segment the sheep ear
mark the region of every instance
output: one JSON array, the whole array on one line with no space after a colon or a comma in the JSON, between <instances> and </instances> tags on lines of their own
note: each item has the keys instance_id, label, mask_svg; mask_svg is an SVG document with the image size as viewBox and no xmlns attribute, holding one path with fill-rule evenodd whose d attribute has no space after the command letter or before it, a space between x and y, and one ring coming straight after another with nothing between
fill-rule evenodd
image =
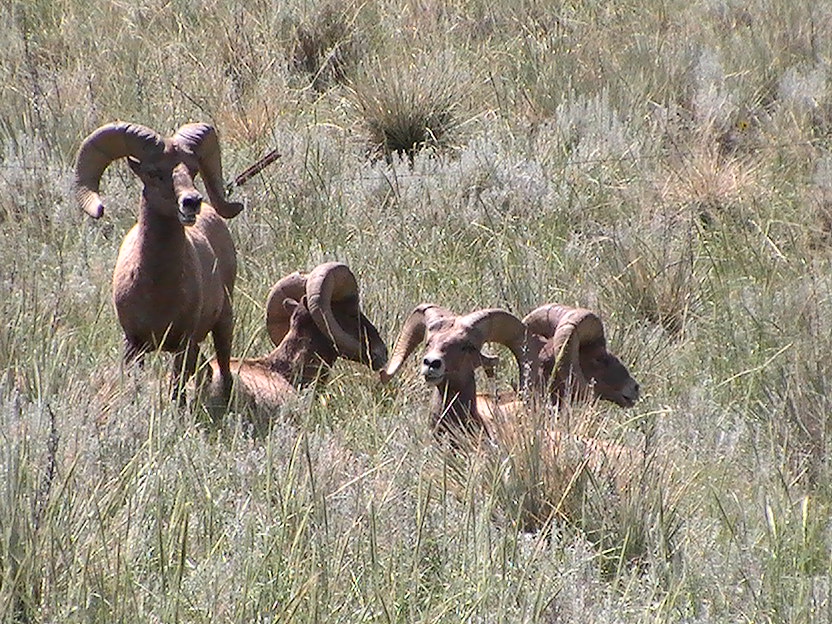
<instances>
[{"instance_id":1,"label":"sheep ear","mask_svg":"<svg viewBox=\"0 0 832 624\"><path fill-rule=\"evenodd\" d=\"M480 355L480 362L486 376L492 380L496 374L496 368L499 363L499 358L496 356L491 356L481 352Z\"/></svg>"},{"instance_id":2,"label":"sheep ear","mask_svg":"<svg viewBox=\"0 0 832 624\"><path fill-rule=\"evenodd\" d=\"M283 300L282 305L285 310L289 316L295 311L300 304L297 300L288 297Z\"/></svg>"},{"instance_id":3,"label":"sheep ear","mask_svg":"<svg viewBox=\"0 0 832 624\"><path fill-rule=\"evenodd\" d=\"M129 167L134 174L139 175L140 173L141 161L138 159L131 156L126 156L126 160Z\"/></svg>"}]
</instances>

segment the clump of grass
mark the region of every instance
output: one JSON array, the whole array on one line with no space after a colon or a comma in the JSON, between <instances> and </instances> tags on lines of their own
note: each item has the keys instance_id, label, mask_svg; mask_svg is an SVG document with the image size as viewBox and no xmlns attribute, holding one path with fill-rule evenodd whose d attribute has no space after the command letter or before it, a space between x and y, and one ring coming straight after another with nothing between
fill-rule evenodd
<instances>
[{"instance_id":1,"label":"clump of grass","mask_svg":"<svg viewBox=\"0 0 832 624\"><path fill-rule=\"evenodd\" d=\"M766 415L774 443L782 449L784 457L788 463L789 472L817 487L828 488L830 470L829 458L830 438L832 434L828 417L831 403L827 386L829 375L828 365L821 360L793 361L789 358L778 367L770 385L765 387L765 397L759 404L760 413Z\"/></svg>"},{"instance_id":2,"label":"clump of grass","mask_svg":"<svg viewBox=\"0 0 832 624\"><path fill-rule=\"evenodd\" d=\"M832 393L829 381L832 377L832 367L828 355L832 346L829 336L829 281L824 277L812 276L794 280L795 288L789 291L769 293L768 302L772 307L765 311L767 318L785 318L788 314L789 322L777 325L771 324L756 342L762 342L767 339L782 350L782 354L772 361L760 381L760 394L752 413L758 416L776 452L776 462L782 465L777 468L799 482L809 484L816 491L830 492L829 486L832 469L829 460L830 443L832 439L832 425L828 416L832 407Z\"/></svg>"},{"instance_id":3,"label":"clump of grass","mask_svg":"<svg viewBox=\"0 0 832 624\"><path fill-rule=\"evenodd\" d=\"M827 136L830 128L830 108L832 108L832 100L829 96L830 73L827 65L810 62L802 62L787 69L779 80L777 87L777 104L788 116L789 120L795 129L802 128L804 138L821 138Z\"/></svg>"},{"instance_id":4,"label":"clump of grass","mask_svg":"<svg viewBox=\"0 0 832 624\"><path fill-rule=\"evenodd\" d=\"M696 218L707 227L725 220L742 221L744 207L763 196L765 185L765 173L756 160L750 157L722 155L724 134L714 137L709 135L696 144L682 159L667 170L661 183L660 195L664 203L677 207L680 215Z\"/></svg>"},{"instance_id":5,"label":"clump of grass","mask_svg":"<svg viewBox=\"0 0 832 624\"><path fill-rule=\"evenodd\" d=\"M698 310L703 299L702 286L703 278L700 274L698 263L690 245L667 244L636 237L614 239L612 249L603 257L608 264L607 271L615 278L608 282L608 286L617 298L622 300L641 317L664 328L670 334L677 335L683 332L691 315ZM669 240L662 236L663 241Z\"/></svg>"},{"instance_id":6,"label":"clump of grass","mask_svg":"<svg viewBox=\"0 0 832 624\"><path fill-rule=\"evenodd\" d=\"M806 212L812 217L807 231L808 243L810 248L828 247L832 241L832 158L826 157L821 159L816 163L811 182L804 191L802 200L806 207Z\"/></svg>"},{"instance_id":7,"label":"clump of grass","mask_svg":"<svg viewBox=\"0 0 832 624\"><path fill-rule=\"evenodd\" d=\"M355 27L355 19L361 7L356 7L355 3L342 3L329 0L318 5L309 13L301 17L294 25L289 53L291 69L307 74L311 79L311 86L318 91L336 83L344 82L350 69L356 65L363 51L363 46Z\"/></svg>"},{"instance_id":8,"label":"clump of grass","mask_svg":"<svg viewBox=\"0 0 832 624\"><path fill-rule=\"evenodd\" d=\"M667 560L675 551L674 541L682 523L677 508L683 488L675 484L652 444L642 442L640 447L628 444L620 432L610 438L611 425L594 402L562 408L572 412L568 419L574 422L569 431L553 424L553 415L548 409L528 408L515 415L498 418L492 423L493 444L483 453L483 445L464 459L472 464L460 468L458 455L451 460L456 478L479 480L477 487L492 504L494 518L523 532L551 531L554 527L577 531L595 547L597 562L603 575L611 578L626 568L646 564L653 555Z\"/></svg>"},{"instance_id":9,"label":"clump of grass","mask_svg":"<svg viewBox=\"0 0 832 624\"><path fill-rule=\"evenodd\" d=\"M761 512L762 538L759 544L762 564L759 574L760 611L770 614L771 621L796 622L801 621L814 622L813 609L820 591L828 591L826 577L828 572L829 548L828 537L825 533L830 512L829 503L823 497L783 495L777 492L766 497ZM820 616L819 621L828 619L828 610L826 616ZM820 578L824 590L818 586Z\"/></svg>"},{"instance_id":10,"label":"clump of grass","mask_svg":"<svg viewBox=\"0 0 832 624\"><path fill-rule=\"evenodd\" d=\"M463 128L472 117L464 105L471 86L470 75L448 54L415 54L411 56L375 60L364 65L351 85L351 101L367 138L369 155L373 158L385 157L389 161L393 155L406 156L412 161L415 154L422 149L446 150L454 148L461 141Z\"/></svg>"},{"instance_id":11,"label":"clump of grass","mask_svg":"<svg viewBox=\"0 0 832 624\"><path fill-rule=\"evenodd\" d=\"M16 390L11 395L10 405L1 407L0 422L3 426L3 451L0 455L0 471L4 485L0 497L0 525L3 529L0 539L0 613L3 621L33 622L43 602L48 567L44 561L53 513L53 485L55 481L59 437L57 431L55 414L50 406L37 405L24 400Z\"/></svg>"}]
</instances>

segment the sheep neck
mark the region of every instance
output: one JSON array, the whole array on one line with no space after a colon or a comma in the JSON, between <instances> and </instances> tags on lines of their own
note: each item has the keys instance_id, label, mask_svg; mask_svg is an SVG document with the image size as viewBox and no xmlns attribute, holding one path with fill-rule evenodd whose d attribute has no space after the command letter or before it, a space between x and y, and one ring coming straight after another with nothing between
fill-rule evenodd
<instances>
[{"instance_id":1,"label":"sheep neck","mask_svg":"<svg viewBox=\"0 0 832 624\"><path fill-rule=\"evenodd\" d=\"M143 257L157 265L167 273L170 272L171 263L169 259L182 257L187 238L185 230L177 218L164 216L152 208L144 196L141 203L138 222L139 226L139 243L144 252Z\"/></svg>"},{"instance_id":2,"label":"sheep neck","mask_svg":"<svg viewBox=\"0 0 832 624\"><path fill-rule=\"evenodd\" d=\"M309 340L302 337L294 335L290 332L272 352L265 358L265 362L269 369L283 377L297 388L303 388L319 380L325 381L332 362L327 362L313 349Z\"/></svg>"},{"instance_id":3,"label":"sheep neck","mask_svg":"<svg viewBox=\"0 0 832 624\"><path fill-rule=\"evenodd\" d=\"M448 383L446 380L438 385L434 394L432 410L433 428L436 433L467 434L480 434L487 431L484 422L477 409L476 398L476 381L472 378L461 384Z\"/></svg>"}]
</instances>

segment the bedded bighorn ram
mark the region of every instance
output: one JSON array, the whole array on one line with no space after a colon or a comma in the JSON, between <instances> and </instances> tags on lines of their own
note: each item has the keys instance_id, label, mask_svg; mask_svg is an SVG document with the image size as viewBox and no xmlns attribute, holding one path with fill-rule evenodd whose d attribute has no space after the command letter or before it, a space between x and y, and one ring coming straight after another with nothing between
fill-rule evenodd
<instances>
[{"instance_id":1,"label":"bedded bighorn ram","mask_svg":"<svg viewBox=\"0 0 832 624\"><path fill-rule=\"evenodd\" d=\"M480 353L484 342L497 342L509 348L514 356L520 370L521 388L528 373L525 363L530 358L526 327L519 318L504 310L493 308L473 312L464 316L456 316L450 311L437 305L426 303L415 308L403 326L387 366L381 373L382 383L396 375L403 363L424 340L426 346L420 370L426 382L435 387L431 407L433 433L457 435L461 433L490 436L488 424L484 418L483 409L486 398L476 393L475 370L482 365L488 374L492 372L496 359Z\"/></svg>"},{"instance_id":2,"label":"bedded bighorn ram","mask_svg":"<svg viewBox=\"0 0 832 624\"><path fill-rule=\"evenodd\" d=\"M97 220L104 213L99 188L103 171L115 160L127 157L129 166L143 183L138 222L125 237L120 248L113 276L113 301L125 338L124 362L141 361L147 351L158 349L174 353L173 368L174 397L183 398L182 383L196 371L199 343L212 332L222 384L229 388L231 381L229 366L233 324L231 298L236 276L236 254L234 244L223 220L236 216L243 208L240 203L226 201L224 192L219 141L215 131L210 125L199 123L183 125L172 137L164 138L151 129L137 124L118 122L99 127L83 141L76 158L74 188L76 199L86 213ZM202 177L211 204L203 203L203 197L193 184L198 172Z\"/></svg>"},{"instance_id":3,"label":"bedded bighorn ram","mask_svg":"<svg viewBox=\"0 0 832 624\"><path fill-rule=\"evenodd\" d=\"M279 408L300 388L328 378L330 368L339 357L362 363L377 371L387 363L387 349L376 328L361 311L357 279L346 264L330 262L318 266L308 275L296 272L281 279L268 295L266 317L268 333L276 348L266 357L231 360L231 366L235 379L234 386L235 400L262 409ZM224 392L218 363L211 361L213 379L207 390L208 405L215 406L228 401L228 395Z\"/></svg>"},{"instance_id":4,"label":"bedded bighorn ram","mask_svg":"<svg viewBox=\"0 0 832 624\"><path fill-rule=\"evenodd\" d=\"M550 304L532 310L523 320L531 335L540 338L541 344L538 353L540 391L553 403L559 402L570 387L573 395L590 392L599 398L613 402L622 407L632 407L639 398L639 385L618 358L607 350L603 325L599 317L589 310Z\"/></svg>"},{"instance_id":5,"label":"bedded bighorn ram","mask_svg":"<svg viewBox=\"0 0 832 624\"><path fill-rule=\"evenodd\" d=\"M491 376L497 359L483 354L480 350L484 342L500 342L511 350L519 366L521 396L502 395L499 403L505 407L518 399L527 398L558 402L570 387L574 395L592 389L595 395L625 407L632 406L638 398L639 386L619 359L607 351L603 327L599 318L588 310L549 305L538 307L522 321L507 311L491 309L474 312L462 317L433 304L423 304L414 309L401 331L390 360L380 377L384 383L396 374L404 361L423 340L427 348L420 368L425 380L436 387L431 412L435 432L440 432L456 428L469 432L484 430L488 434L488 421L497 406L492 397L476 394L475 371L480 365Z\"/></svg>"},{"instance_id":6,"label":"bedded bighorn ram","mask_svg":"<svg viewBox=\"0 0 832 624\"><path fill-rule=\"evenodd\" d=\"M472 441L475 449L482 440L498 444L511 451L512 444L524 444L522 420L527 412L523 401L511 392L508 397L477 394L475 374L476 367L495 364L492 358L483 355L480 350L484 342L499 342L509 347L518 363L521 374L520 387L535 388L537 382L534 367L526 371L528 362L538 361L536 349L541 347L542 338L531 334L521 320L504 310L490 309L474 312L459 318L447 310L431 304L421 304L411 313L398 338L388 365L381 373L381 382L386 382L398 372L402 364L422 341L427 342L420 370L425 381L435 387L431 408L434 436L449 434L452 444L466 448ZM626 486L631 467L636 465L637 454L620 444L545 426L533 434L544 444L550 462L565 452L570 455L577 454L576 472L591 468L597 475L612 476L620 486Z\"/></svg>"}]
</instances>

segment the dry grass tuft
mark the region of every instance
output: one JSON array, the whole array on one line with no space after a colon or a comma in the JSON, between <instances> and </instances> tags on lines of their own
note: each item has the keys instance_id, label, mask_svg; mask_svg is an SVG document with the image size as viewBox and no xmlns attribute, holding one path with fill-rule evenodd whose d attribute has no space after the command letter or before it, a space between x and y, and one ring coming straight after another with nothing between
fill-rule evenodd
<instances>
[{"instance_id":1,"label":"dry grass tuft","mask_svg":"<svg viewBox=\"0 0 832 624\"><path fill-rule=\"evenodd\" d=\"M462 129L472 116L463 104L470 94L471 78L450 55L416 54L384 61L377 59L363 66L351 87L351 101L367 138L368 150L372 158L384 157L389 160L393 155L406 156L412 160L416 152L424 149L447 150L456 147L462 138Z\"/></svg>"},{"instance_id":2,"label":"dry grass tuft","mask_svg":"<svg viewBox=\"0 0 832 624\"><path fill-rule=\"evenodd\" d=\"M643 318L662 327L671 334L677 335L683 332L691 316L699 310L703 297L703 278L700 272L697 259L693 255L689 245L668 245L664 242L651 240L652 236L645 239L636 237L618 238L613 243L612 249L604 257L608 265L607 269L614 278L609 284L614 296ZM666 241L660 232L655 234Z\"/></svg>"},{"instance_id":3,"label":"dry grass tuft","mask_svg":"<svg viewBox=\"0 0 832 624\"><path fill-rule=\"evenodd\" d=\"M596 547L597 560L603 575L611 575L633 565L641 566L654 557L669 558L674 552L674 541L682 523L677 508L682 495L682 486L670 476L671 468L649 441L632 445L599 410L597 403L565 407L573 424L568 432L553 423L557 416L550 408L522 408L510 414L497 413L491 425L494 443L479 443L462 459L457 455L450 455L448 461L455 468L452 472L469 490L472 474L483 499L492 500L494 517L522 532L550 531L554 526L575 528Z\"/></svg>"},{"instance_id":4,"label":"dry grass tuft","mask_svg":"<svg viewBox=\"0 0 832 624\"><path fill-rule=\"evenodd\" d=\"M297 21L293 29L293 35L289 54L291 69L308 75L311 79L311 86L317 90L322 90L335 83L341 83L345 81L350 70L355 67L364 51L364 47L355 28L355 20L361 7L356 7L355 3L342 3L329 0L318 5L310 12Z\"/></svg>"},{"instance_id":5,"label":"dry grass tuft","mask_svg":"<svg viewBox=\"0 0 832 624\"><path fill-rule=\"evenodd\" d=\"M776 310L782 315L789 314L789 321L772 330L772 341L786 350L771 367L761 387L761 393L755 411L765 425L768 434L782 451L781 459L785 462L787 470L797 481L809 484L814 489L828 493L832 468L829 460L832 443L832 421L828 418L832 407L832 364L828 356L832 348L828 304L828 283L825 277L812 276L794 281L797 287L793 293L776 293L771 296Z\"/></svg>"},{"instance_id":6,"label":"dry grass tuft","mask_svg":"<svg viewBox=\"0 0 832 624\"><path fill-rule=\"evenodd\" d=\"M808 245L812 249L823 248L829 248L832 243L832 159L825 157L816 162L811 182L802 193L802 201L808 214L812 217L807 231Z\"/></svg>"},{"instance_id":7,"label":"dry grass tuft","mask_svg":"<svg viewBox=\"0 0 832 624\"><path fill-rule=\"evenodd\" d=\"M662 204L676 206L680 215L698 219L706 226L726 220L735 222L743 219L743 208L752 202L762 200L766 189L765 173L759 163L750 157L725 156L720 141L708 140L694 147L688 155L666 172L659 192Z\"/></svg>"}]
</instances>

